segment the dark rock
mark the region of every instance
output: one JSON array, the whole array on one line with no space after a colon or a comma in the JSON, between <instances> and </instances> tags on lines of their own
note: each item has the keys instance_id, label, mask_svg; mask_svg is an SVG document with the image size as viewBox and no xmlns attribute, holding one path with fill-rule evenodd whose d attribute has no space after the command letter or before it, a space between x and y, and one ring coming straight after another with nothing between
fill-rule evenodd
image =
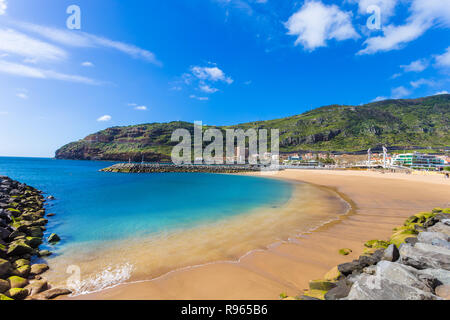
<instances>
[{"instance_id":1,"label":"dark rock","mask_svg":"<svg viewBox=\"0 0 450 320\"><path fill-rule=\"evenodd\" d=\"M12 267L10 262L6 260L2 259L0 259L0 277L2 277L10 272L11 268Z\"/></svg>"},{"instance_id":2,"label":"dark rock","mask_svg":"<svg viewBox=\"0 0 450 320\"><path fill-rule=\"evenodd\" d=\"M61 240L59 236L57 234L53 233L48 237L48 242L51 243L55 243L60 241Z\"/></svg>"},{"instance_id":3,"label":"dark rock","mask_svg":"<svg viewBox=\"0 0 450 320\"><path fill-rule=\"evenodd\" d=\"M9 290L10 289L10 285L8 281L1 279L0 280L0 293L3 293Z\"/></svg>"},{"instance_id":4,"label":"dark rock","mask_svg":"<svg viewBox=\"0 0 450 320\"><path fill-rule=\"evenodd\" d=\"M382 260L393 262L397 261L399 259L400 255L398 248L393 244L391 244L384 252L384 254L382 258Z\"/></svg>"},{"instance_id":5,"label":"dark rock","mask_svg":"<svg viewBox=\"0 0 450 320\"><path fill-rule=\"evenodd\" d=\"M344 278L338 282L336 287L328 291L325 295L325 300L338 300L347 297L350 292L351 288L351 283L347 282Z\"/></svg>"},{"instance_id":6,"label":"dark rock","mask_svg":"<svg viewBox=\"0 0 450 320\"><path fill-rule=\"evenodd\" d=\"M0 227L0 239L2 240L6 240L10 236L11 232L5 228L4 227Z\"/></svg>"},{"instance_id":7,"label":"dark rock","mask_svg":"<svg viewBox=\"0 0 450 320\"><path fill-rule=\"evenodd\" d=\"M30 274L33 275L39 275L43 273L49 269L48 265L44 264L35 264L31 266L31 270Z\"/></svg>"},{"instance_id":8,"label":"dark rock","mask_svg":"<svg viewBox=\"0 0 450 320\"><path fill-rule=\"evenodd\" d=\"M8 296L15 300L21 300L25 299L28 295L28 291L27 289L19 288L11 288L8 292Z\"/></svg>"},{"instance_id":9,"label":"dark rock","mask_svg":"<svg viewBox=\"0 0 450 320\"><path fill-rule=\"evenodd\" d=\"M34 296L32 295L36 295L48 289L48 284L46 280L33 280L29 285L25 287L29 292L29 295Z\"/></svg>"},{"instance_id":10,"label":"dark rock","mask_svg":"<svg viewBox=\"0 0 450 320\"><path fill-rule=\"evenodd\" d=\"M351 262L338 265L338 271L345 276L352 274L355 271L361 271L363 268L360 264L358 260L355 260Z\"/></svg>"}]
</instances>

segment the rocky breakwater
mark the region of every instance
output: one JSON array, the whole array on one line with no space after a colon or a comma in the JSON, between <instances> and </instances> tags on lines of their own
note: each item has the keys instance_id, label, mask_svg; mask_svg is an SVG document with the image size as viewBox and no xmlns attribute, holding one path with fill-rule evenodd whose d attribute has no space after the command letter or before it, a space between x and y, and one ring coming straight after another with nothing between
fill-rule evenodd
<instances>
[{"instance_id":1,"label":"rocky breakwater","mask_svg":"<svg viewBox=\"0 0 450 320\"><path fill-rule=\"evenodd\" d=\"M41 276L50 268L47 264L41 263L33 264L32 261L39 257L42 258L52 253L46 250L39 251L39 246L44 242L45 225L49 222L45 217L44 198L41 192L31 187L0 175L0 300L12 300L35 299L44 300L71 293L68 289L54 288ZM57 242L60 238L55 234L51 234L47 240L50 244Z\"/></svg>"},{"instance_id":2,"label":"rocky breakwater","mask_svg":"<svg viewBox=\"0 0 450 320\"><path fill-rule=\"evenodd\" d=\"M243 165L186 165L164 164L146 164L124 163L119 163L99 171L105 172L128 173L166 173L170 172L193 173L235 173L254 172L262 170L259 166Z\"/></svg>"},{"instance_id":3,"label":"rocky breakwater","mask_svg":"<svg viewBox=\"0 0 450 320\"><path fill-rule=\"evenodd\" d=\"M309 290L305 291L303 295L295 298L281 297L285 299L318 300L450 300L450 209L441 209L437 208L430 212L419 213L407 219L404 225L395 229L390 241L374 240L368 241L365 245L365 252L357 260L339 265L328 272L323 279L310 281Z\"/></svg>"}]
</instances>

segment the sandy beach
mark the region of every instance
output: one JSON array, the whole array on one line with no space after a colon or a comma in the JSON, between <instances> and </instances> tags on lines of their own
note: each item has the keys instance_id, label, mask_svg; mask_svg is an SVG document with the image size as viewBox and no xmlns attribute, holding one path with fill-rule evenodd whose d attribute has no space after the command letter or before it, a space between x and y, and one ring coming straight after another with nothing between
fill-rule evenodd
<instances>
[{"instance_id":1,"label":"sandy beach","mask_svg":"<svg viewBox=\"0 0 450 320\"><path fill-rule=\"evenodd\" d=\"M96 293L78 296L71 299L278 299L281 292L292 296L299 295L308 285L309 280L319 278L335 265L348 261L360 255L364 249L363 243L372 239L387 239L395 226L401 225L408 216L421 211L428 211L435 207L450 207L450 181L441 175L426 176L358 171L300 170L286 170L267 176L271 178L305 182L332 189L353 207L346 215L337 215L335 220L313 231L291 238L287 241L274 243L266 248L251 251L234 261L210 263L173 271L153 280L122 284ZM348 257L339 255L338 250L345 247L354 250Z\"/></svg>"}]
</instances>

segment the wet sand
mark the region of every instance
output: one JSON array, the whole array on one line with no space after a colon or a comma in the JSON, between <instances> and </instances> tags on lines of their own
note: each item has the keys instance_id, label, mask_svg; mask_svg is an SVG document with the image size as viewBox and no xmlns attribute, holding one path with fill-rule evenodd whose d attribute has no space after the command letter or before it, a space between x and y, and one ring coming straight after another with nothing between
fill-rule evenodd
<instances>
[{"instance_id":1,"label":"wet sand","mask_svg":"<svg viewBox=\"0 0 450 320\"><path fill-rule=\"evenodd\" d=\"M319 278L335 265L348 261L360 255L364 249L363 243L372 239L387 239L392 232L392 228L402 224L408 216L421 211L428 211L435 207L450 207L450 181L440 176L418 176L402 174L381 174L377 172L312 170L286 170L267 176L272 178L306 182L329 188L338 192L353 208L347 215L336 215L337 219L313 231L273 244L267 248L251 251L236 261L211 263L182 269L171 272L153 280L122 284L96 293L74 297L74 299L278 299L281 292L294 296L300 294L308 285L309 280ZM345 247L353 249L353 253L345 257L338 254L338 250Z\"/></svg>"}]
</instances>

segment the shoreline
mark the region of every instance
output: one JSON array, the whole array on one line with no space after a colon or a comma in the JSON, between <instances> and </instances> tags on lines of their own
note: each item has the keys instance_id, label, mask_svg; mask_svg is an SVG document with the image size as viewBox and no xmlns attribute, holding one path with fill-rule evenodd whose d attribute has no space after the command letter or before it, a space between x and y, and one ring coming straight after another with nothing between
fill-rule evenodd
<instances>
[{"instance_id":1,"label":"shoreline","mask_svg":"<svg viewBox=\"0 0 450 320\"><path fill-rule=\"evenodd\" d=\"M238 215L186 229L175 230L169 234L153 235L149 237L132 238L125 241L109 241L86 250L83 244L69 247L67 252L51 261L53 273L48 276L54 281L62 284L67 277L65 270L68 265L78 265L83 272L83 277L81 283L83 290L75 289L75 293L93 293L99 291L90 280L111 265L113 269L126 265L133 266L131 276L120 281L126 284L144 281L151 281L162 278L169 274L184 269L207 264L235 262L255 250L264 250L276 243L283 242L300 233L309 232L321 225L335 219L337 215L345 214L349 208L348 204L332 192L327 189L297 182L288 182L292 189L290 197L288 201L274 207L270 205L255 208ZM108 287L117 286L119 283L111 283ZM169 256L166 252L171 252L173 256ZM308 212L314 210L314 215ZM333 213L332 208L337 208ZM101 283L97 283L101 289ZM89 285L89 290L85 285Z\"/></svg>"},{"instance_id":2,"label":"shoreline","mask_svg":"<svg viewBox=\"0 0 450 320\"><path fill-rule=\"evenodd\" d=\"M276 243L266 249L249 252L243 256L236 262L220 262L172 272L161 278L134 283L123 284L92 294L73 297L77 299L277 299L280 293L296 295L306 288L309 280L318 278L332 267L360 254L363 249L362 244L368 240L388 237L393 227L399 224L406 217L421 210L428 210L432 207L444 206L446 192L450 191L448 181L438 181L429 177L415 177L392 174L383 175L371 172L339 172L327 171L313 172L305 170L287 170L267 177L306 182L330 188L354 202L354 213L320 227L314 231L278 244ZM355 191L355 182L372 185L381 185L383 192L374 189L372 201L367 202L367 190ZM338 249L343 247L350 247L354 250L349 256L339 256ZM415 184L408 183L412 180L424 183L428 186L429 191L423 191ZM396 193L385 188L391 184ZM398 191L399 183L401 188L406 188L406 192ZM388 211L380 217L380 211ZM384 201L384 206L376 205ZM399 193L404 196L399 198ZM381 179L369 179L377 177Z\"/></svg>"}]
</instances>

